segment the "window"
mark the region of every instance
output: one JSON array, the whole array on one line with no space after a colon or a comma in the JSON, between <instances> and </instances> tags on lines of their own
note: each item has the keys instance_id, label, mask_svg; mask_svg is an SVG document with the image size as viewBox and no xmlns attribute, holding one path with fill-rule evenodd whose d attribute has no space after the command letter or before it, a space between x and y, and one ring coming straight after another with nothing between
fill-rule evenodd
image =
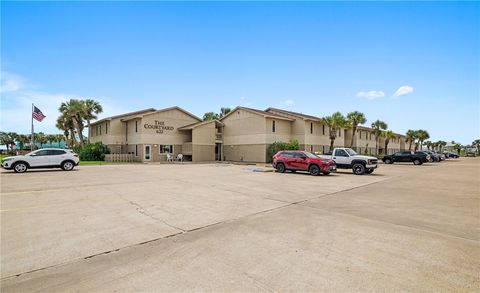
<instances>
[{"instance_id":1,"label":"window","mask_svg":"<svg viewBox=\"0 0 480 293\"><path fill-rule=\"evenodd\" d=\"M304 154L299 152L295 152L294 154L293 152L293 157L296 158L304 158L308 157Z\"/></svg>"},{"instance_id":2,"label":"window","mask_svg":"<svg viewBox=\"0 0 480 293\"><path fill-rule=\"evenodd\" d=\"M341 129L339 129L339 137L341 137Z\"/></svg>"},{"instance_id":3,"label":"window","mask_svg":"<svg viewBox=\"0 0 480 293\"><path fill-rule=\"evenodd\" d=\"M138 132L138 121L135 121L135 132Z\"/></svg>"},{"instance_id":4,"label":"window","mask_svg":"<svg viewBox=\"0 0 480 293\"><path fill-rule=\"evenodd\" d=\"M135 156L138 156L138 145L135 145Z\"/></svg>"},{"instance_id":5,"label":"window","mask_svg":"<svg viewBox=\"0 0 480 293\"><path fill-rule=\"evenodd\" d=\"M313 123L310 123L310 133L313 134Z\"/></svg>"},{"instance_id":6,"label":"window","mask_svg":"<svg viewBox=\"0 0 480 293\"><path fill-rule=\"evenodd\" d=\"M275 132L276 130L276 122L274 119L272 122L272 132Z\"/></svg>"},{"instance_id":7,"label":"window","mask_svg":"<svg viewBox=\"0 0 480 293\"><path fill-rule=\"evenodd\" d=\"M293 157L293 153L291 152L283 152L282 151L281 156L286 157Z\"/></svg>"},{"instance_id":8,"label":"window","mask_svg":"<svg viewBox=\"0 0 480 293\"><path fill-rule=\"evenodd\" d=\"M169 153L173 153L173 145L161 145L160 144L159 149L160 154Z\"/></svg>"},{"instance_id":9,"label":"window","mask_svg":"<svg viewBox=\"0 0 480 293\"><path fill-rule=\"evenodd\" d=\"M48 150L39 150L41 151L37 151L37 152L32 154L32 155L37 156L46 156L50 155Z\"/></svg>"},{"instance_id":10,"label":"window","mask_svg":"<svg viewBox=\"0 0 480 293\"><path fill-rule=\"evenodd\" d=\"M342 149L337 149L335 152L335 156L342 157L349 157L346 151Z\"/></svg>"},{"instance_id":11,"label":"window","mask_svg":"<svg viewBox=\"0 0 480 293\"><path fill-rule=\"evenodd\" d=\"M325 134L325 125L322 125L322 132L324 136Z\"/></svg>"},{"instance_id":12,"label":"window","mask_svg":"<svg viewBox=\"0 0 480 293\"><path fill-rule=\"evenodd\" d=\"M108 123L106 123L105 126L105 134L108 134Z\"/></svg>"},{"instance_id":13,"label":"window","mask_svg":"<svg viewBox=\"0 0 480 293\"><path fill-rule=\"evenodd\" d=\"M50 150L49 153L49 155L62 155L66 154L66 152L62 150Z\"/></svg>"},{"instance_id":14,"label":"window","mask_svg":"<svg viewBox=\"0 0 480 293\"><path fill-rule=\"evenodd\" d=\"M313 145L310 146L310 151L313 152Z\"/></svg>"},{"instance_id":15,"label":"window","mask_svg":"<svg viewBox=\"0 0 480 293\"><path fill-rule=\"evenodd\" d=\"M102 128L100 124L99 128L99 132L101 136L102 134Z\"/></svg>"},{"instance_id":16,"label":"window","mask_svg":"<svg viewBox=\"0 0 480 293\"><path fill-rule=\"evenodd\" d=\"M361 133L363 132L359 131L359 138L361 139L362 138Z\"/></svg>"}]
</instances>

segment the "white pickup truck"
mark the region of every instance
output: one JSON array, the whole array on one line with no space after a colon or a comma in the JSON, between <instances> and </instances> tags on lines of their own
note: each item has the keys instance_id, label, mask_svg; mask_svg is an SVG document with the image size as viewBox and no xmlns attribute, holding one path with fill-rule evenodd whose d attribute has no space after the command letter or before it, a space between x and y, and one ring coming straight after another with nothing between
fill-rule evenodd
<instances>
[{"instance_id":1,"label":"white pickup truck","mask_svg":"<svg viewBox=\"0 0 480 293\"><path fill-rule=\"evenodd\" d=\"M353 173L357 175L370 174L377 168L378 159L375 157L359 155L353 150L349 148L335 148L332 153L328 153L323 155L317 155L321 158L330 159L334 160L336 164L338 169L352 169Z\"/></svg>"}]
</instances>

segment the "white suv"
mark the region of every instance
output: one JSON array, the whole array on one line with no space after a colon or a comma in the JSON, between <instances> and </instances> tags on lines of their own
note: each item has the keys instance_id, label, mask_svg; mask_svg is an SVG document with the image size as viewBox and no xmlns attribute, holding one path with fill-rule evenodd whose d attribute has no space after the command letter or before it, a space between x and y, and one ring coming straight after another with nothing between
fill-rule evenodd
<instances>
[{"instance_id":1,"label":"white suv","mask_svg":"<svg viewBox=\"0 0 480 293\"><path fill-rule=\"evenodd\" d=\"M46 148L44 149L40 149L21 156L17 156L7 157L2 160L1 168L12 169L18 173L22 173L26 171L30 168L61 168L66 171L71 171L75 166L79 164L79 156L71 150L66 149Z\"/></svg>"}]
</instances>

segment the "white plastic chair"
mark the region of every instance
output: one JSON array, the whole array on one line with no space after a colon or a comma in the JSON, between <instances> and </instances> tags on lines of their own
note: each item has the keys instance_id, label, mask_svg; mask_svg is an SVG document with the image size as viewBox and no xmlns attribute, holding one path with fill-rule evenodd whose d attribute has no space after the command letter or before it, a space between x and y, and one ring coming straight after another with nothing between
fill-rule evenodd
<instances>
[{"instance_id":1,"label":"white plastic chair","mask_svg":"<svg viewBox=\"0 0 480 293\"><path fill-rule=\"evenodd\" d=\"M167 162L173 162L173 156L171 154L167 153L166 155L167 159Z\"/></svg>"},{"instance_id":2,"label":"white plastic chair","mask_svg":"<svg viewBox=\"0 0 480 293\"><path fill-rule=\"evenodd\" d=\"M177 161L183 162L183 154L178 154L177 157Z\"/></svg>"}]
</instances>

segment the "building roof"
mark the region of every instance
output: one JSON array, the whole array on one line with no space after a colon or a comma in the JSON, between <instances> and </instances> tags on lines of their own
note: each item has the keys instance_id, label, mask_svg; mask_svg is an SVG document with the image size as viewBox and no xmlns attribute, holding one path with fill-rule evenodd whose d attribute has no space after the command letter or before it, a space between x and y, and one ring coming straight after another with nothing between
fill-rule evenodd
<instances>
[{"instance_id":1,"label":"building roof","mask_svg":"<svg viewBox=\"0 0 480 293\"><path fill-rule=\"evenodd\" d=\"M281 113L280 114L281 116L282 112L285 116L292 116L306 120L320 121L323 120L319 117L314 116L301 113L297 112L294 112L276 108L270 107L265 110L267 112L268 112L272 111Z\"/></svg>"},{"instance_id":2,"label":"building roof","mask_svg":"<svg viewBox=\"0 0 480 293\"><path fill-rule=\"evenodd\" d=\"M372 128L364 126L358 125L357 128L357 130L362 130L369 131L373 132L374 130ZM405 135L396 133L394 131L394 134L400 137L405 137Z\"/></svg>"},{"instance_id":3,"label":"building roof","mask_svg":"<svg viewBox=\"0 0 480 293\"><path fill-rule=\"evenodd\" d=\"M290 121L294 121L296 119L293 119L279 115L272 113L256 109L246 107L242 107L238 106L226 115L219 120L222 120L229 116L238 110L242 110L259 115L264 117L277 119Z\"/></svg>"},{"instance_id":4,"label":"building roof","mask_svg":"<svg viewBox=\"0 0 480 293\"><path fill-rule=\"evenodd\" d=\"M148 112L153 112L157 110L153 108L147 108L149 109L140 110L132 112L122 114L108 117L102 119L91 123L91 125L92 125L105 121L123 117L134 116L140 115L144 114Z\"/></svg>"},{"instance_id":5,"label":"building roof","mask_svg":"<svg viewBox=\"0 0 480 293\"><path fill-rule=\"evenodd\" d=\"M173 110L177 110L184 113L193 118L199 121L201 121L203 120L199 118L186 110L183 109L177 106L173 106L175 107L171 107L153 111L154 112L150 112L138 115L139 117L140 118L144 116L150 115L167 111ZM129 117L126 119L122 119L122 121L126 121L128 120L138 118L136 117Z\"/></svg>"},{"instance_id":6,"label":"building roof","mask_svg":"<svg viewBox=\"0 0 480 293\"><path fill-rule=\"evenodd\" d=\"M178 130L191 130L197 127L201 126L214 122L219 125L221 126L225 126L223 125L225 124L218 120L205 120L207 121L203 121L190 124L183 126L178 128Z\"/></svg>"}]
</instances>

